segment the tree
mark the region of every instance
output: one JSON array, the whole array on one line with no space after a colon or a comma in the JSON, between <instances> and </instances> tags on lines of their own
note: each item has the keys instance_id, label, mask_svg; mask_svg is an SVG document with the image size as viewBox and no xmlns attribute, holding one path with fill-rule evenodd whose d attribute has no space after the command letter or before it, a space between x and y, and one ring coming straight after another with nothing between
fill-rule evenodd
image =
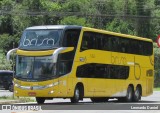
<instances>
[{"instance_id":1,"label":"tree","mask_svg":"<svg viewBox=\"0 0 160 113\"><path fill-rule=\"evenodd\" d=\"M0 49L2 49L5 54L11 49L17 47L18 45L19 36L18 38L17 35L12 36L8 34L3 34L1 35L0 36L0 40L1 38L0 45Z\"/></svg>"},{"instance_id":2,"label":"tree","mask_svg":"<svg viewBox=\"0 0 160 113\"><path fill-rule=\"evenodd\" d=\"M86 23L86 19L84 18L79 18L75 16L69 16L65 18L60 21L60 24L67 25L76 25L83 26L92 27L92 25L88 23Z\"/></svg>"},{"instance_id":3,"label":"tree","mask_svg":"<svg viewBox=\"0 0 160 113\"><path fill-rule=\"evenodd\" d=\"M145 6L147 2L145 1L147 0L136 0L136 3L137 15L142 17L138 18L137 19L137 27L136 25L137 34L138 36L147 37L149 38L150 36L151 28L150 30L151 22L150 18L147 17L151 17L151 9L147 8L149 9L145 9Z\"/></svg>"},{"instance_id":4,"label":"tree","mask_svg":"<svg viewBox=\"0 0 160 113\"><path fill-rule=\"evenodd\" d=\"M6 61L6 58L4 57L0 57L0 70L12 70L12 62L10 62Z\"/></svg>"},{"instance_id":5,"label":"tree","mask_svg":"<svg viewBox=\"0 0 160 113\"><path fill-rule=\"evenodd\" d=\"M136 32L135 31L134 26L130 26L132 25L120 19L114 19L113 21L107 24L106 29L107 30L116 32L128 34L133 35L135 35Z\"/></svg>"},{"instance_id":6,"label":"tree","mask_svg":"<svg viewBox=\"0 0 160 113\"><path fill-rule=\"evenodd\" d=\"M14 4L16 3L11 0L1 0L0 2L0 6L2 13L1 17L0 18L0 34L5 33L9 33L11 36L13 33L13 18L11 14L12 9L13 11L13 8Z\"/></svg>"}]
</instances>

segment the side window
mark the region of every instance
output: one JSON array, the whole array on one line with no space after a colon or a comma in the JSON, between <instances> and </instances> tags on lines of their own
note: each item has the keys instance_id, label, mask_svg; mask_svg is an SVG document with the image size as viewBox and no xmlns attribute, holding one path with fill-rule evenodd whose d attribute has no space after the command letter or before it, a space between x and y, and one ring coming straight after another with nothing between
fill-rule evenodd
<instances>
[{"instance_id":1,"label":"side window","mask_svg":"<svg viewBox=\"0 0 160 113\"><path fill-rule=\"evenodd\" d=\"M143 49L144 55L152 55L153 53L153 46L152 42L143 42L143 46L144 48Z\"/></svg>"},{"instance_id":2,"label":"side window","mask_svg":"<svg viewBox=\"0 0 160 113\"><path fill-rule=\"evenodd\" d=\"M95 78L105 78L106 74L105 76L106 72L106 66L102 64L99 64L95 65L95 71L94 75L95 73Z\"/></svg>"},{"instance_id":3,"label":"side window","mask_svg":"<svg viewBox=\"0 0 160 113\"><path fill-rule=\"evenodd\" d=\"M74 29L68 29L70 30L66 30L65 33L63 41L63 46L66 47L77 47L78 42L80 33L80 30L74 30L76 29L72 30Z\"/></svg>"},{"instance_id":4,"label":"side window","mask_svg":"<svg viewBox=\"0 0 160 113\"><path fill-rule=\"evenodd\" d=\"M153 53L153 43L151 42L147 42L145 47L146 53L146 55L152 55Z\"/></svg>"},{"instance_id":5,"label":"side window","mask_svg":"<svg viewBox=\"0 0 160 113\"><path fill-rule=\"evenodd\" d=\"M127 79L129 76L129 66L112 65L106 64L100 64L90 63L92 64L87 64L79 66L78 66L76 74L77 77L86 78L98 78L113 79Z\"/></svg>"},{"instance_id":6,"label":"side window","mask_svg":"<svg viewBox=\"0 0 160 113\"><path fill-rule=\"evenodd\" d=\"M110 35L103 35L103 50L110 51L111 49L111 39Z\"/></svg>"},{"instance_id":7,"label":"side window","mask_svg":"<svg viewBox=\"0 0 160 113\"><path fill-rule=\"evenodd\" d=\"M90 73L90 71L92 72L93 70L92 70L92 65L89 64L86 64L86 65L81 65L81 66L78 66L76 74L77 77L82 77L82 78L91 78L92 75L93 75L93 73ZM92 70L92 71L91 71Z\"/></svg>"},{"instance_id":8,"label":"side window","mask_svg":"<svg viewBox=\"0 0 160 113\"><path fill-rule=\"evenodd\" d=\"M89 34L87 33L85 33L84 32L82 41L81 46L81 51L83 51L89 49L88 46L88 42Z\"/></svg>"},{"instance_id":9,"label":"side window","mask_svg":"<svg viewBox=\"0 0 160 113\"><path fill-rule=\"evenodd\" d=\"M111 36L110 35L111 41L111 51L120 52L121 50L119 49L121 49L120 45L121 47L121 42L119 37Z\"/></svg>"},{"instance_id":10,"label":"side window","mask_svg":"<svg viewBox=\"0 0 160 113\"><path fill-rule=\"evenodd\" d=\"M69 51L71 52L67 52L59 54L58 57L57 70L58 70L57 74L61 76L66 74L70 72L73 64L74 55L74 51Z\"/></svg>"},{"instance_id":11,"label":"side window","mask_svg":"<svg viewBox=\"0 0 160 113\"><path fill-rule=\"evenodd\" d=\"M82 51L90 49L96 49L96 37L95 36L96 34L92 32L84 32L83 35L82 39L81 48L80 50Z\"/></svg>"},{"instance_id":12,"label":"side window","mask_svg":"<svg viewBox=\"0 0 160 113\"><path fill-rule=\"evenodd\" d=\"M104 39L102 34L97 33L95 36L96 36L96 43L97 41L96 45L97 44L96 48L99 50L103 50L104 46Z\"/></svg>"}]
</instances>

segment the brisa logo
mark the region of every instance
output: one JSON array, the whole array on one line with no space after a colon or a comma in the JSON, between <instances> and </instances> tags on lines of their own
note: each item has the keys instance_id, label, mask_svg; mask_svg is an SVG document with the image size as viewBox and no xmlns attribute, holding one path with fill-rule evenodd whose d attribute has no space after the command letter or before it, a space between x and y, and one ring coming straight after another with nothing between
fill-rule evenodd
<instances>
[{"instance_id":1,"label":"brisa logo","mask_svg":"<svg viewBox=\"0 0 160 113\"><path fill-rule=\"evenodd\" d=\"M44 45L42 46L47 45L54 45L55 44L55 40L51 38L44 38L43 40L35 39L26 39L26 37L23 43L23 46L34 46L32 45L37 46L41 46Z\"/></svg>"}]
</instances>

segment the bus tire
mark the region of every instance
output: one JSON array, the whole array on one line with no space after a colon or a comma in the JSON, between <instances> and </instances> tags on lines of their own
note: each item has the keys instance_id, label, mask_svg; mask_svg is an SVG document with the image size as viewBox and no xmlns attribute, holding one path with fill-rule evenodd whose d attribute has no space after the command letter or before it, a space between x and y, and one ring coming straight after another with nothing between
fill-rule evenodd
<instances>
[{"instance_id":1,"label":"bus tire","mask_svg":"<svg viewBox=\"0 0 160 113\"><path fill-rule=\"evenodd\" d=\"M141 98L141 88L138 86L137 85L135 92L134 90L133 99L134 102L138 102Z\"/></svg>"},{"instance_id":2,"label":"bus tire","mask_svg":"<svg viewBox=\"0 0 160 113\"><path fill-rule=\"evenodd\" d=\"M78 103L80 99L80 90L77 86L74 91L74 96L70 98L72 104L73 103Z\"/></svg>"},{"instance_id":3,"label":"bus tire","mask_svg":"<svg viewBox=\"0 0 160 113\"><path fill-rule=\"evenodd\" d=\"M97 102L95 103L102 102L107 102L108 100L108 98L104 97L94 97L90 98L92 102Z\"/></svg>"},{"instance_id":4,"label":"bus tire","mask_svg":"<svg viewBox=\"0 0 160 113\"><path fill-rule=\"evenodd\" d=\"M129 85L127 91L127 93L125 99L126 102L132 102L133 96L133 90L132 86Z\"/></svg>"},{"instance_id":5,"label":"bus tire","mask_svg":"<svg viewBox=\"0 0 160 113\"><path fill-rule=\"evenodd\" d=\"M45 100L45 98L43 97L36 97L36 100L38 104L44 104Z\"/></svg>"}]
</instances>

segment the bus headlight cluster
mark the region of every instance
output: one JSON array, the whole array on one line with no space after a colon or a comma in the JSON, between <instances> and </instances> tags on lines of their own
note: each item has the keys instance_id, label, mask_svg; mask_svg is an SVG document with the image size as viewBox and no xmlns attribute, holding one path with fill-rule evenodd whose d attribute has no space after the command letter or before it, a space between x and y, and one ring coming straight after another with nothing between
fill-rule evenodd
<instances>
[{"instance_id":1,"label":"bus headlight cluster","mask_svg":"<svg viewBox=\"0 0 160 113\"><path fill-rule=\"evenodd\" d=\"M31 90L31 87L32 87L32 90L38 90L48 88L52 88L50 87L56 86L60 83L58 82L57 82L44 86L26 86L22 86L16 83L15 82L14 86L22 89Z\"/></svg>"},{"instance_id":2,"label":"bus headlight cluster","mask_svg":"<svg viewBox=\"0 0 160 113\"><path fill-rule=\"evenodd\" d=\"M48 88L58 85L59 82L55 82L55 83L50 84L45 87Z\"/></svg>"},{"instance_id":3,"label":"bus headlight cluster","mask_svg":"<svg viewBox=\"0 0 160 113\"><path fill-rule=\"evenodd\" d=\"M20 85L18 84L14 84L15 87L20 87Z\"/></svg>"},{"instance_id":4,"label":"bus headlight cluster","mask_svg":"<svg viewBox=\"0 0 160 113\"><path fill-rule=\"evenodd\" d=\"M50 90L48 94L53 94L54 93L53 89L51 92Z\"/></svg>"}]
</instances>

